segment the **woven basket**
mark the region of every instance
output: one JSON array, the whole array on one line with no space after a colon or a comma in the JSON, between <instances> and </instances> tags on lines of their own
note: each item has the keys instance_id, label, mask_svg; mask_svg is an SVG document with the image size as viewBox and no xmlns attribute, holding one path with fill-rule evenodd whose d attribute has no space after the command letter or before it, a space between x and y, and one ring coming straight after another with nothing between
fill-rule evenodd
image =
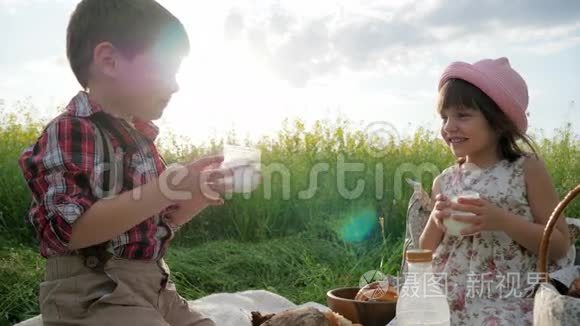
<instances>
[{"instance_id":1,"label":"woven basket","mask_svg":"<svg viewBox=\"0 0 580 326\"><path fill-rule=\"evenodd\" d=\"M565 209L580 192L580 184L570 191L566 196L558 205L553 212L544 230L539 252L538 271L540 275L540 283L534 298L534 326L557 326L580 325L580 299L560 294L553 285L549 283L548 266L548 250L552 233L559 218ZM577 271L580 269L575 267Z\"/></svg>"}]
</instances>

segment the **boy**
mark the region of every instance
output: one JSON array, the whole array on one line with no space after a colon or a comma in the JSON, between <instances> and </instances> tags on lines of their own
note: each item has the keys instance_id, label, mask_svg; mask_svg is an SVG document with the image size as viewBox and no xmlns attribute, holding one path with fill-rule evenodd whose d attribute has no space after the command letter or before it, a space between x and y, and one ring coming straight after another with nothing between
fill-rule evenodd
<instances>
[{"instance_id":1,"label":"boy","mask_svg":"<svg viewBox=\"0 0 580 326\"><path fill-rule=\"evenodd\" d=\"M208 206L223 204L222 193L231 188L224 181L232 172L218 168L224 157L207 157L180 167L167 169L154 144L158 131L150 121L159 118L171 97L178 89L175 77L182 59L189 51L188 35L180 21L154 0L81 0L70 19L67 32L67 54L72 70L84 90L74 97L64 112L48 124L35 145L25 151L18 162L34 198L28 217L36 231L42 255L47 258L45 281L41 283L39 298L44 325L214 325L213 321L190 309L169 278L169 270L162 259L177 228Z\"/></svg>"}]
</instances>

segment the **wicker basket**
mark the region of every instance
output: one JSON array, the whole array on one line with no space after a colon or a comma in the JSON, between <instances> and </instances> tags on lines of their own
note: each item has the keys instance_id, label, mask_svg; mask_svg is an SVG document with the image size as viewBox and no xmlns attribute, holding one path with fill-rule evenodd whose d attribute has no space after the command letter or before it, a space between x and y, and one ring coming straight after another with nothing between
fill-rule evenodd
<instances>
[{"instance_id":1,"label":"wicker basket","mask_svg":"<svg viewBox=\"0 0 580 326\"><path fill-rule=\"evenodd\" d=\"M580 325L580 299L560 294L556 289L549 281L548 266L548 251L550 239L559 217L572 200L580 193L580 184L570 191L566 196L558 205L553 212L544 230L539 252L538 271L540 274L540 283L534 298L534 326L557 326ZM578 271L578 267L574 267Z\"/></svg>"}]
</instances>

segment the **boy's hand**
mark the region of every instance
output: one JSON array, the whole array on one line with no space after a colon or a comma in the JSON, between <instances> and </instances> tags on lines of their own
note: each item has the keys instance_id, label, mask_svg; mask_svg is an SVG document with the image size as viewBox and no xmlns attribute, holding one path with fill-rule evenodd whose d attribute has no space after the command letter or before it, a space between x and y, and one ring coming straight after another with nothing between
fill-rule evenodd
<instances>
[{"instance_id":1,"label":"boy's hand","mask_svg":"<svg viewBox=\"0 0 580 326\"><path fill-rule=\"evenodd\" d=\"M475 199L459 198L457 204L452 204L452 209L454 210L468 212L475 214L475 216L468 216L454 215L451 217L455 220L470 223L473 224L460 232L464 235L474 234L483 231L497 231L503 229L503 224L506 220L505 216L506 214L506 210L496 206L484 199Z\"/></svg>"},{"instance_id":2,"label":"boy's hand","mask_svg":"<svg viewBox=\"0 0 580 326\"><path fill-rule=\"evenodd\" d=\"M444 232L448 231L446 227L443 223L443 220L450 217L450 213L451 203L449 199L445 196L441 194L438 194L435 199L436 199L433 210L431 215L437 227Z\"/></svg>"},{"instance_id":3,"label":"boy's hand","mask_svg":"<svg viewBox=\"0 0 580 326\"><path fill-rule=\"evenodd\" d=\"M201 204L205 204L210 205L223 203L222 194L231 189L232 185L227 181L233 174L233 170L219 167L223 160L223 155L212 156L204 157L196 161L183 165L176 164L168 167L160 177L160 186L162 191L167 198L174 202L195 201Z\"/></svg>"},{"instance_id":4,"label":"boy's hand","mask_svg":"<svg viewBox=\"0 0 580 326\"><path fill-rule=\"evenodd\" d=\"M215 156L205 157L185 165L176 165L171 167L172 171L168 171L167 180L170 188L168 196L172 201L178 202L179 208L168 217L169 222L176 226L180 226L188 222L195 216L209 206L217 206L225 204L221 194L231 190L232 186L231 182L226 181L234 172L230 169L219 168L223 160L223 156L219 155ZM174 177L169 177L172 173Z\"/></svg>"}]
</instances>

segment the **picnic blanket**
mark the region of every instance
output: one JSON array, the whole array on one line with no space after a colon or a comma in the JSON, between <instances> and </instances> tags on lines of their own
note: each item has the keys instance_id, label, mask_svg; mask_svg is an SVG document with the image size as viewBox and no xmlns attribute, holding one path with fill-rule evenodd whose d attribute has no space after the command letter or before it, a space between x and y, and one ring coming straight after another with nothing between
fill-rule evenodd
<instances>
[{"instance_id":1,"label":"picnic blanket","mask_svg":"<svg viewBox=\"0 0 580 326\"><path fill-rule=\"evenodd\" d=\"M251 326L251 311L259 311L265 313L275 313L294 308L307 307L312 307L320 310L324 312L330 310L325 306L315 302L309 302L298 305L283 297L274 293L264 290L249 290L247 291L232 293L218 293L209 295L189 302L191 307L209 316L215 321L216 325L222 325ZM15 325L16 326L42 326L42 321L41 316L37 316Z\"/></svg>"}]
</instances>

